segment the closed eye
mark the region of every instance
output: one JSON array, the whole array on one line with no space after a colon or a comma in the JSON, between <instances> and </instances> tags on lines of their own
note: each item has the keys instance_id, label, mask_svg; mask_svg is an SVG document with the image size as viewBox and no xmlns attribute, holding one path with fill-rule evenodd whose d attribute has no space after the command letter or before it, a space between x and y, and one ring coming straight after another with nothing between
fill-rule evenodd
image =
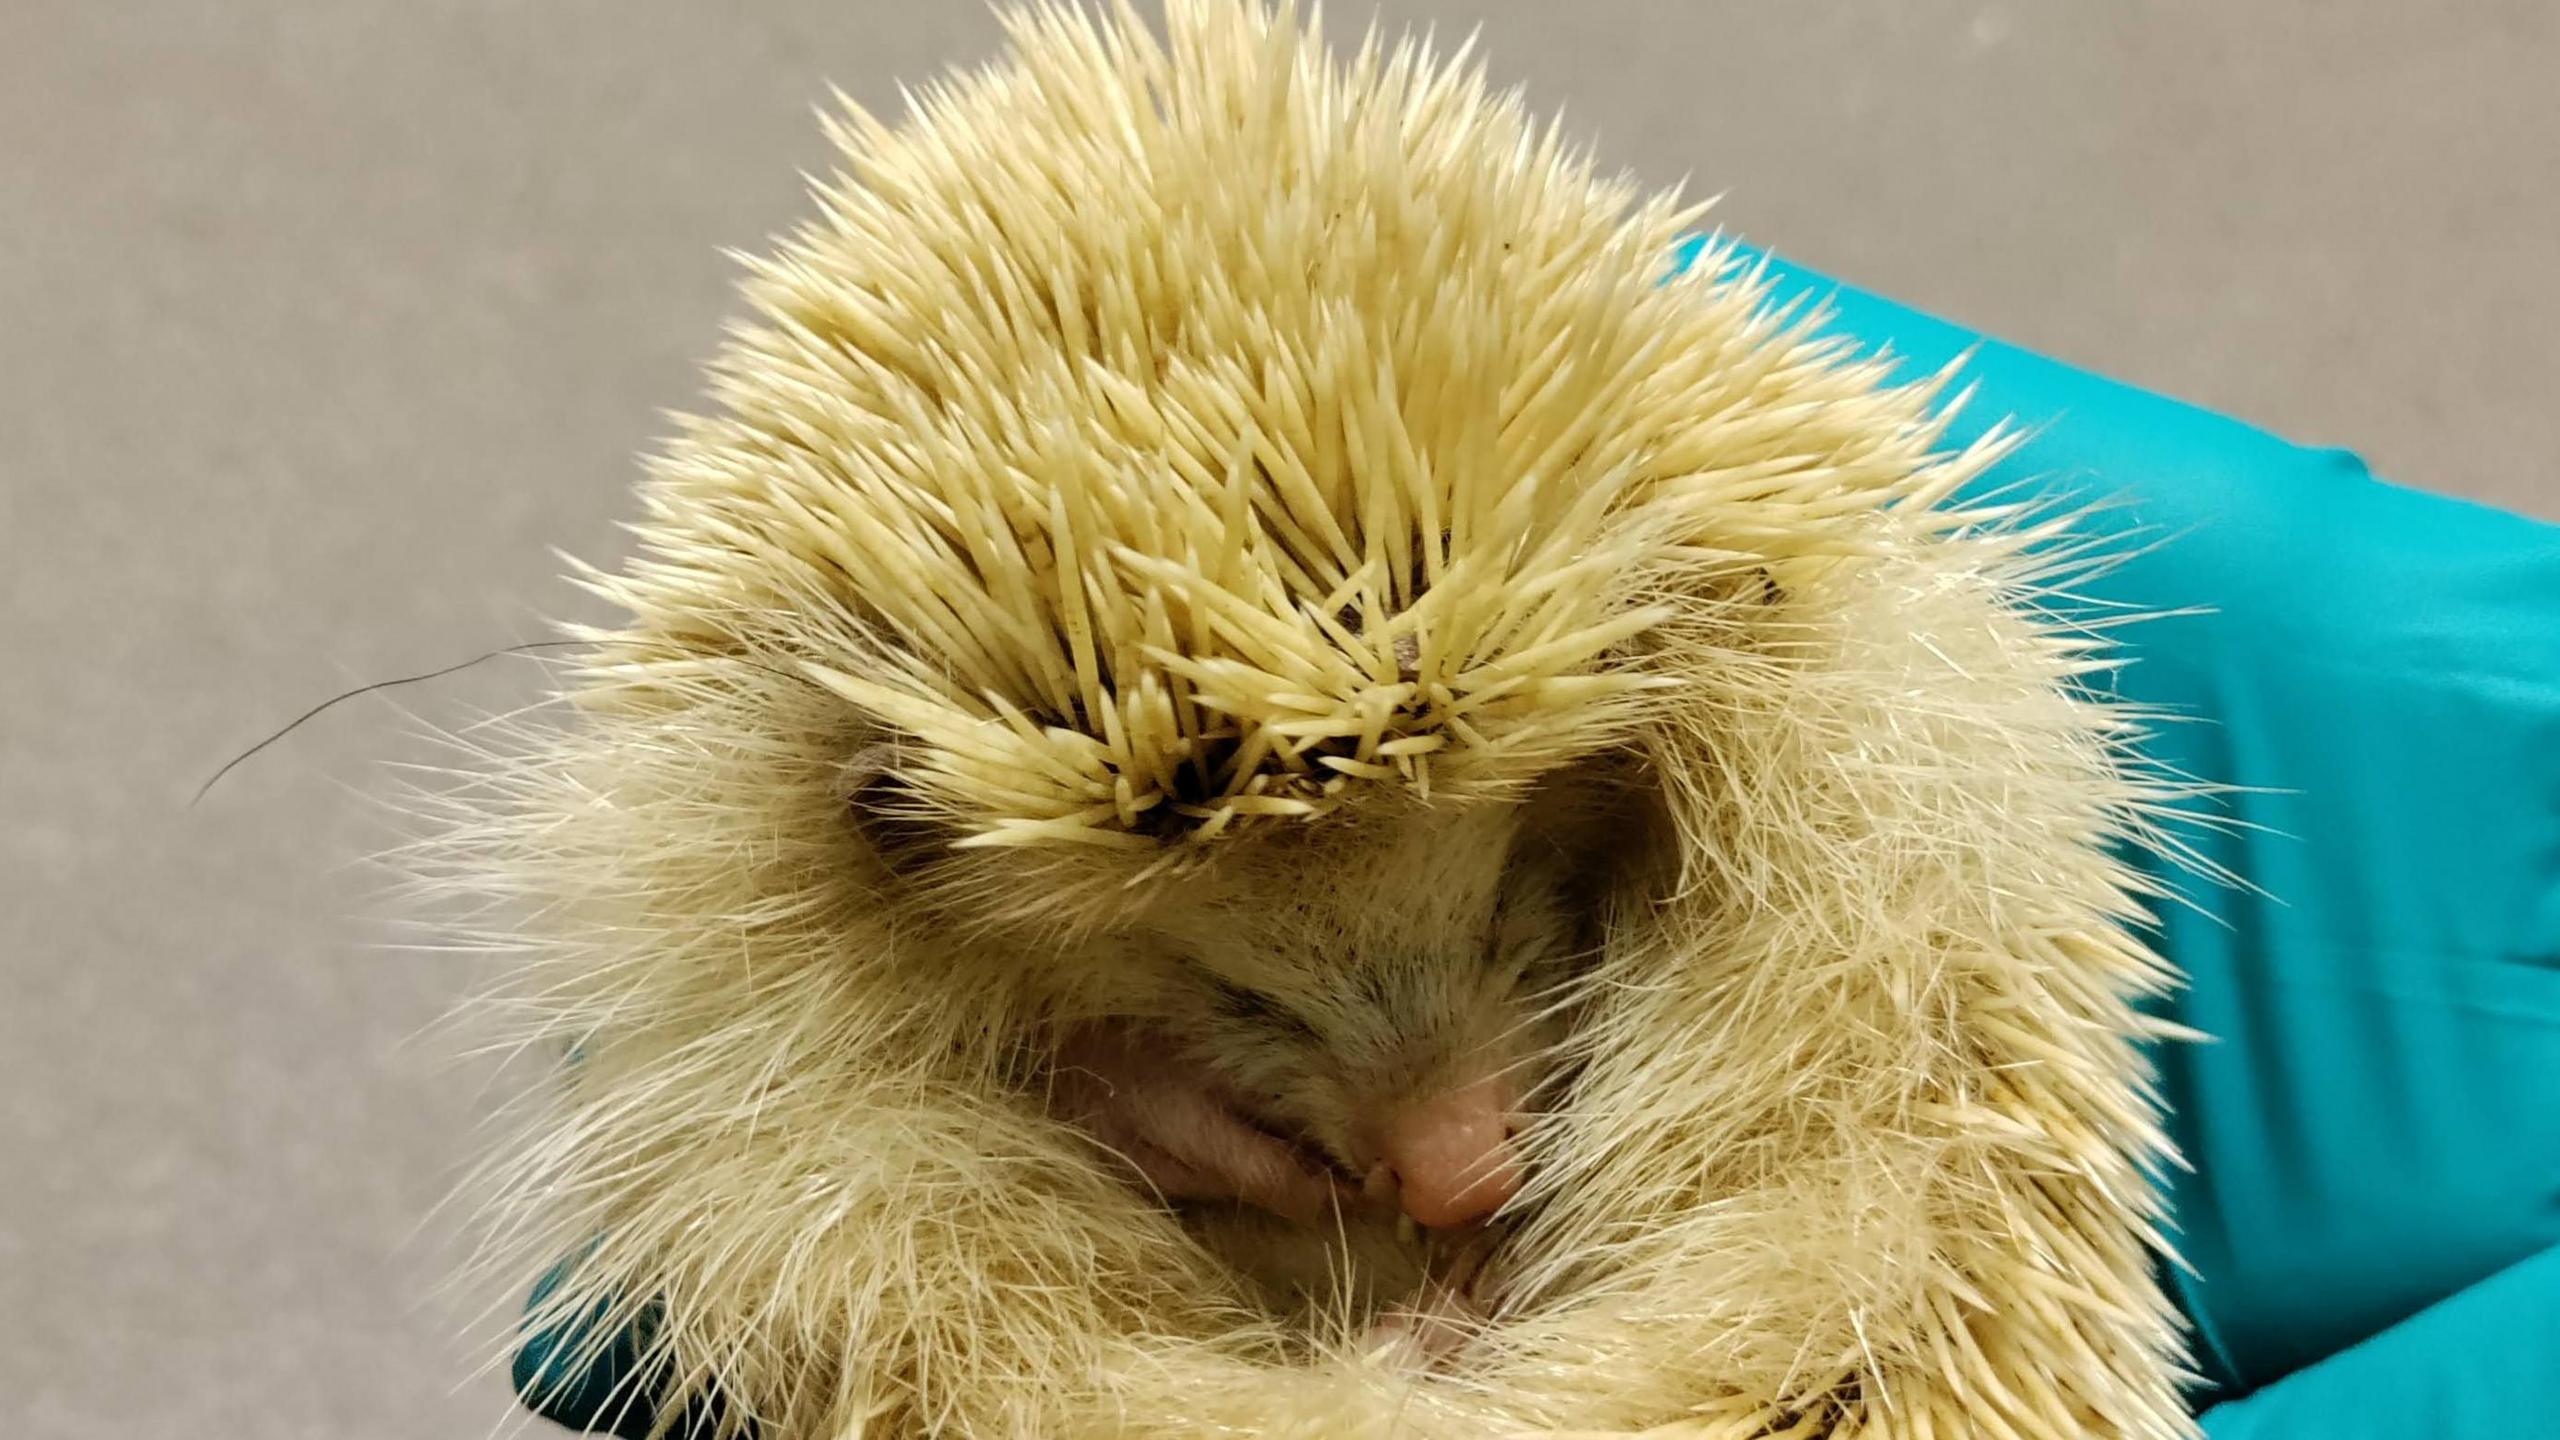
<instances>
[{"instance_id":1,"label":"closed eye","mask_svg":"<svg viewBox=\"0 0 2560 1440\"><path fill-rule=\"evenodd\" d=\"M1240 1023L1278 1030L1312 1041L1318 1036L1312 1024L1277 999L1263 992L1212 976L1210 982L1219 1013Z\"/></svg>"}]
</instances>

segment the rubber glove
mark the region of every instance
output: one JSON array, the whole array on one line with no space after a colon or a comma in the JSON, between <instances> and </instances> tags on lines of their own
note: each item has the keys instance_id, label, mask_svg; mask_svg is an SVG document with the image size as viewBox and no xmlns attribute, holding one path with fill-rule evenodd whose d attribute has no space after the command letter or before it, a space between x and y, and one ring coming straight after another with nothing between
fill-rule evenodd
<instances>
[{"instance_id":1,"label":"rubber glove","mask_svg":"<svg viewBox=\"0 0 2560 1440\"><path fill-rule=\"evenodd\" d=\"M2215 1039L2156 1050L2172 1132L2193 1170L2164 1177L2187 1267L2166 1277L2194 1329L2205 1428L2213 1438L2560 1434L2551 1406L2514 1400L2517 1386L2560 1377L2560 527L2379 482L2353 454L2301 448L2229 419L2083 373L1771 259L1779 294L1828 300L1831 331L1907 356L1903 376L1916 379L1974 347L1962 376L1980 386L1947 435L1961 445L2006 416L2033 436L1978 484L1983 490L2094 505L2077 528L2117 538L2133 559L2080 587L2094 602L2141 611L2212 609L2116 630L2130 661L2107 682L2124 700L2191 718L2157 727L2145 755L2196 779L2247 788L2216 808L2251 828L2180 827L2178 838L2255 888L2222 887L2153 857L2143 864L2193 903L2164 910L2155 941L2189 978L2167 1013Z\"/></svg>"}]
</instances>

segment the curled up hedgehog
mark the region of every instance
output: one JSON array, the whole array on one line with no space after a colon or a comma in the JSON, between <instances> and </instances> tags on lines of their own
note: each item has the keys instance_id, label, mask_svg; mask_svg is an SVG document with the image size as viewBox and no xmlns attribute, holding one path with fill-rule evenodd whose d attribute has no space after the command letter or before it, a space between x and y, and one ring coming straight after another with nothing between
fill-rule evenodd
<instances>
[{"instance_id":1,"label":"curled up hedgehog","mask_svg":"<svg viewBox=\"0 0 2560 1440\"><path fill-rule=\"evenodd\" d=\"M1608 178L1465 64L1373 39L1345 62L1293 14L1235 0L1176 0L1160 34L1133 16L1038 5L1013 15L1006 59L926 92L894 129L846 107L818 218L750 269L751 311L714 365L713 403L654 460L628 565L581 576L622 618L591 631L566 693L457 794L437 852L502 911L515 1012L570 1056L502 1160L489 1256L517 1279L574 1256L533 1319L638 1320L666 1412L716 1392L723 1426L777 1440L952 1436L2184 1436L2178 1326L2156 1285L2147 1165L2166 1158L2135 1045L2166 969L2130 934L2140 887L2110 847L2146 836L2164 790L2129 763L2126 720L2081 689L2096 643L2047 606L2064 531L1967 491L2002 442L1946 451L1947 376L1909 384L1783 309L1729 248L1673 273L1689 209Z\"/></svg>"}]
</instances>

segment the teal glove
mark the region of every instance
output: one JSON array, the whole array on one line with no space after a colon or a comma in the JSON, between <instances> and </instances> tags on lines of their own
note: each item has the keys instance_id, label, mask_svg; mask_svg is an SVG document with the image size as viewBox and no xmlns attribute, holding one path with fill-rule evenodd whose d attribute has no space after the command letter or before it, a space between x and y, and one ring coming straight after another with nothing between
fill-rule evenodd
<instances>
[{"instance_id":1,"label":"teal glove","mask_svg":"<svg viewBox=\"0 0 2560 1440\"><path fill-rule=\"evenodd\" d=\"M2560 1373L2560 528L2375 482L2351 455L2299 449L2238 423L2070 369L1773 261L1780 292L1827 296L1837 332L1903 354L1916 375L1979 345L1966 373L1980 388L1948 439L1961 444L2006 415L2038 432L1982 484L2042 496L2117 501L2084 521L2091 531L2160 541L2085 589L2092 599L2140 610L2217 608L2118 632L2135 660L2113 682L2125 700L2197 717L2153 736L2147 753L2187 775L2248 788L2227 810L2255 830L2187 832L2190 845L2266 893L2221 888L2153 866L2196 905L2163 916L2157 941L2191 979L2169 1012L2218 1039L2159 1052L2174 1134L2195 1171L2165 1178L2189 1269L2169 1279L2196 1332L2204 1424L2213 1440L2405 1440L2480 1433L2560 1436L2553 1410L2522 1383ZM559 1332L532 1337L518 1358L517 1384L538 1410L575 1427L610 1428L631 1385L627 1342L576 1368L588 1347Z\"/></svg>"},{"instance_id":2,"label":"teal glove","mask_svg":"<svg viewBox=\"0 0 2560 1440\"><path fill-rule=\"evenodd\" d=\"M528 1335L517 1351L511 1371L512 1386L530 1409L573 1430L639 1440L703 1440L722 1435L722 1408L716 1388L707 1399L695 1401L663 1431L656 1428L664 1387L664 1374L640 1368L649 1333L659 1321L658 1306L648 1306L632 1324L607 1341L600 1327L609 1322L601 1304L586 1315ZM528 1299L528 1310L537 1311L567 1277L570 1262L565 1261L542 1279Z\"/></svg>"},{"instance_id":3,"label":"teal glove","mask_svg":"<svg viewBox=\"0 0 2560 1440\"><path fill-rule=\"evenodd\" d=\"M2201 908L2164 915L2158 942L2190 978L2170 1012L2217 1040L2158 1053L2175 1138L2196 1169L2166 1181L2190 1272L2171 1277L2211 1386L2197 1398L2213 1438L2560 1434L2551 1407L2512 1388L2560 1369L2560 527L2380 484L2349 454L2299 449L2243 425L2062 366L1780 264L1779 290L1829 297L1836 331L1905 355L1914 376L1980 345L1965 373L1981 387L1948 439L1961 444L2006 415L2037 432L1982 484L2117 504L2083 522L2092 533L2134 531L2160 542L2085 589L2092 598L2146 611L2210 605L2215 613L2142 623L2117 632L2134 659L2112 682L2125 700L2195 716L2146 742L2150 756L2195 777L2250 788L2227 811L2259 829L2183 837L2266 894L2218 888L2152 865Z\"/></svg>"}]
</instances>

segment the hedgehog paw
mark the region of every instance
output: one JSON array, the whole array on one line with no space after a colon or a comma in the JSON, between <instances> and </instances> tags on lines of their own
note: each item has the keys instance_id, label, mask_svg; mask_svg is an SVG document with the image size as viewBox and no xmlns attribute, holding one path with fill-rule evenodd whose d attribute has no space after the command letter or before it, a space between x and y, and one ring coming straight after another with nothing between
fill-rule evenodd
<instances>
[{"instance_id":1,"label":"hedgehog paw","mask_svg":"<svg viewBox=\"0 0 2560 1440\"><path fill-rule=\"evenodd\" d=\"M1361 1349L1394 1368L1419 1371L1448 1369L1480 1332L1487 1316L1471 1299L1457 1291L1434 1286L1432 1293L1384 1312L1369 1326Z\"/></svg>"}]
</instances>

